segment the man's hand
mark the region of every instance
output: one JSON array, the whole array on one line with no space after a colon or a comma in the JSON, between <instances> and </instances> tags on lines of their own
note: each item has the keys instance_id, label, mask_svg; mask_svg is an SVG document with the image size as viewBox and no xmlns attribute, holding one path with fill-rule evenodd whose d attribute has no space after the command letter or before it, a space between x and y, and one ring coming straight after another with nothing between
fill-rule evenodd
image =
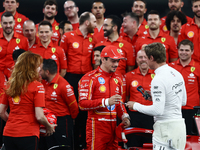
<instances>
[{"instance_id":1,"label":"man's hand","mask_svg":"<svg viewBox=\"0 0 200 150\"><path fill-rule=\"evenodd\" d=\"M124 128L126 128L130 126L130 120L128 118L124 118L122 121L123 125L124 123Z\"/></svg>"},{"instance_id":2,"label":"man's hand","mask_svg":"<svg viewBox=\"0 0 200 150\"><path fill-rule=\"evenodd\" d=\"M131 101L128 101L126 105L129 109L133 110L133 106L135 102Z\"/></svg>"},{"instance_id":3,"label":"man's hand","mask_svg":"<svg viewBox=\"0 0 200 150\"><path fill-rule=\"evenodd\" d=\"M116 95L113 96L109 98L109 102L108 100L110 106L114 104L118 104L119 102L122 98L121 96L116 94Z\"/></svg>"}]
</instances>

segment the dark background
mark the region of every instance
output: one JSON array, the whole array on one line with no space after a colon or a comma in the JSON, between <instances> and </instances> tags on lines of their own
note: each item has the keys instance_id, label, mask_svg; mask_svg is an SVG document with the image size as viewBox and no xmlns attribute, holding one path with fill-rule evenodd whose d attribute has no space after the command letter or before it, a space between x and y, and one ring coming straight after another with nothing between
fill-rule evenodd
<instances>
[{"instance_id":1,"label":"dark background","mask_svg":"<svg viewBox=\"0 0 200 150\"><path fill-rule=\"evenodd\" d=\"M41 22L39 21L43 20L43 15L42 11L45 0L19 0L19 4L20 4L19 8L17 10L18 12L23 14L36 23ZM106 9L105 17L107 15L114 14L119 16L123 13L127 11L130 12L133 4L133 0L102 0L105 5ZM146 0L147 2L147 14L151 9L156 10L160 12L161 17L165 16L169 10L168 5L168 0ZM79 8L79 16L82 12L87 11L91 11L91 7L93 0L75 0L76 3ZM57 0L58 5L58 13L55 19L59 22L63 20L67 19L64 13L63 5L66 0ZM182 9L183 12L190 17L193 17L193 13L191 9L191 1L189 0L183 0L184 4L183 8ZM3 4L3 0L1 0L0 11L0 12L4 11ZM145 17L146 19L146 14Z\"/></svg>"}]
</instances>

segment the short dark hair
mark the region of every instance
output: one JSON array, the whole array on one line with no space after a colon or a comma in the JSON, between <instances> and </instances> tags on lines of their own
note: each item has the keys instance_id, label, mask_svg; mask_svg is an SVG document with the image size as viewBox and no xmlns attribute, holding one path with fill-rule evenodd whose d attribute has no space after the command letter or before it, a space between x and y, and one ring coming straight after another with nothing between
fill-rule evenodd
<instances>
[{"instance_id":1,"label":"short dark hair","mask_svg":"<svg viewBox=\"0 0 200 150\"><path fill-rule=\"evenodd\" d=\"M20 1L16 0L14 0L18 3ZM4 1L5 3L5 0Z\"/></svg>"},{"instance_id":2,"label":"short dark hair","mask_svg":"<svg viewBox=\"0 0 200 150\"><path fill-rule=\"evenodd\" d=\"M133 4L135 1L142 1L145 5L146 8L147 4L146 0L133 0Z\"/></svg>"},{"instance_id":3,"label":"short dark hair","mask_svg":"<svg viewBox=\"0 0 200 150\"><path fill-rule=\"evenodd\" d=\"M105 6L103 2L101 1L103 0L93 0L92 7L93 9L93 5L96 1L98 3L102 3L104 8L105 8Z\"/></svg>"},{"instance_id":4,"label":"short dark hair","mask_svg":"<svg viewBox=\"0 0 200 150\"><path fill-rule=\"evenodd\" d=\"M102 51L104 47L107 47L103 45L100 46L96 47L92 50L95 51L100 51L101 54L101 50Z\"/></svg>"},{"instance_id":5,"label":"short dark hair","mask_svg":"<svg viewBox=\"0 0 200 150\"><path fill-rule=\"evenodd\" d=\"M180 11L173 10L171 11L167 14L166 21L165 22L168 30L172 29L170 27L170 26L172 19L173 21L174 16L178 17L181 21L181 25L185 24L186 22L187 24L187 20L185 14Z\"/></svg>"},{"instance_id":6,"label":"short dark hair","mask_svg":"<svg viewBox=\"0 0 200 150\"><path fill-rule=\"evenodd\" d=\"M111 23L113 26L117 26L117 31L119 35L120 31L120 30L122 22L120 18L118 16L114 15L110 15L105 18L107 19L112 19Z\"/></svg>"},{"instance_id":7,"label":"short dark hair","mask_svg":"<svg viewBox=\"0 0 200 150\"><path fill-rule=\"evenodd\" d=\"M24 49L18 49L16 50L12 53L12 57L15 62L19 56L23 53L26 52Z\"/></svg>"},{"instance_id":8,"label":"short dark hair","mask_svg":"<svg viewBox=\"0 0 200 150\"><path fill-rule=\"evenodd\" d=\"M151 10L148 14L147 16L152 15L158 15L160 19L160 15L159 12L155 10Z\"/></svg>"},{"instance_id":9,"label":"short dark hair","mask_svg":"<svg viewBox=\"0 0 200 150\"><path fill-rule=\"evenodd\" d=\"M200 0L191 0L192 5L194 2L200 1Z\"/></svg>"},{"instance_id":10,"label":"short dark hair","mask_svg":"<svg viewBox=\"0 0 200 150\"><path fill-rule=\"evenodd\" d=\"M57 65L55 61L56 60L50 59L43 59L43 65L42 69L45 71L48 70L50 74L54 74L57 73Z\"/></svg>"},{"instance_id":11,"label":"short dark hair","mask_svg":"<svg viewBox=\"0 0 200 150\"><path fill-rule=\"evenodd\" d=\"M89 22L90 18L90 12L86 12L82 14L81 15L79 21L79 25L82 25L87 19Z\"/></svg>"},{"instance_id":12,"label":"short dark hair","mask_svg":"<svg viewBox=\"0 0 200 150\"><path fill-rule=\"evenodd\" d=\"M194 50L194 45L190 40L186 39L184 40L183 40L179 43L178 48L179 50L180 46L181 45L189 45L192 51Z\"/></svg>"},{"instance_id":13,"label":"short dark hair","mask_svg":"<svg viewBox=\"0 0 200 150\"><path fill-rule=\"evenodd\" d=\"M48 25L49 26L51 31L52 31L52 26L50 22L48 21L42 21L39 23L38 30L39 28L39 27L43 25L44 27L44 25Z\"/></svg>"},{"instance_id":14,"label":"short dark hair","mask_svg":"<svg viewBox=\"0 0 200 150\"><path fill-rule=\"evenodd\" d=\"M4 15L4 17L11 17L12 16L14 20L14 15L13 17L12 13L8 12L4 12L1 17L1 21Z\"/></svg>"},{"instance_id":15,"label":"short dark hair","mask_svg":"<svg viewBox=\"0 0 200 150\"><path fill-rule=\"evenodd\" d=\"M127 17L128 16L133 19L137 22L137 27L139 24L139 18L135 13L131 12L126 12L122 14L122 17Z\"/></svg>"},{"instance_id":16,"label":"short dark hair","mask_svg":"<svg viewBox=\"0 0 200 150\"><path fill-rule=\"evenodd\" d=\"M156 61L157 63L161 63L166 62L166 51L164 46L162 45L164 44L158 43L154 43L150 44L146 46L145 47L144 49L146 54L149 59L150 59L151 56L153 56L155 62Z\"/></svg>"},{"instance_id":17,"label":"short dark hair","mask_svg":"<svg viewBox=\"0 0 200 150\"><path fill-rule=\"evenodd\" d=\"M56 5L56 11L58 11L58 5L56 1L57 0L46 0L43 7L44 8L48 5L53 6L51 5Z\"/></svg>"},{"instance_id":18,"label":"short dark hair","mask_svg":"<svg viewBox=\"0 0 200 150\"><path fill-rule=\"evenodd\" d=\"M64 20L60 22L59 25L59 29L63 29L64 31L64 27L66 23L69 24L71 24L71 22L67 20Z\"/></svg>"}]
</instances>

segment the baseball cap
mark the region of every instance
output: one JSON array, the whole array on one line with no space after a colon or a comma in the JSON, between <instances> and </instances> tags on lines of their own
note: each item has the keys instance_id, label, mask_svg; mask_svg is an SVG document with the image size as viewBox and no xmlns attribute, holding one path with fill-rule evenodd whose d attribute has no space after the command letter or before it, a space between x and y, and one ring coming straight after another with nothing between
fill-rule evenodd
<instances>
[{"instance_id":1,"label":"baseball cap","mask_svg":"<svg viewBox=\"0 0 200 150\"><path fill-rule=\"evenodd\" d=\"M101 53L101 57L109 57L113 59L124 59L124 57L122 57L120 53L120 48L119 50L116 46L110 45L108 46L107 46L104 48L103 49Z\"/></svg>"}]
</instances>

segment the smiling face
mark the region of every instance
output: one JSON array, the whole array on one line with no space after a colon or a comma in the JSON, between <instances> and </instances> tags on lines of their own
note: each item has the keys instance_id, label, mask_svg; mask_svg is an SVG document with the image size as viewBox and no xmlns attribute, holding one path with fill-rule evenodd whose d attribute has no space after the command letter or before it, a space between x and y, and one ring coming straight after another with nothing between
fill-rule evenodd
<instances>
[{"instance_id":1,"label":"smiling face","mask_svg":"<svg viewBox=\"0 0 200 150\"><path fill-rule=\"evenodd\" d=\"M51 20L54 19L57 14L56 5L46 5L44 9L43 10L44 16L47 20Z\"/></svg>"},{"instance_id":2,"label":"smiling face","mask_svg":"<svg viewBox=\"0 0 200 150\"><path fill-rule=\"evenodd\" d=\"M12 16L8 17L3 16L1 21L1 25L3 29L3 32L8 35L12 33L13 33L14 29L15 22L13 17Z\"/></svg>"},{"instance_id":3,"label":"smiling face","mask_svg":"<svg viewBox=\"0 0 200 150\"><path fill-rule=\"evenodd\" d=\"M14 14L19 6L19 3L15 1L17 0L5 0L3 3L3 7L4 7L6 12L9 12Z\"/></svg>"},{"instance_id":4,"label":"smiling face","mask_svg":"<svg viewBox=\"0 0 200 150\"><path fill-rule=\"evenodd\" d=\"M170 27L173 32L179 32L182 24L180 19L176 16L174 16L170 23Z\"/></svg>"},{"instance_id":5,"label":"smiling face","mask_svg":"<svg viewBox=\"0 0 200 150\"><path fill-rule=\"evenodd\" d=\"M72 1L66 1L64 5L64 12L67 17L70 18L76 17L78 15L78 11L79 11L78 7L76 7L74 2Z\"/></svg>"},{"instance_id":6,"label":"smiling face","mask_svg":"<svg viewBox=\"0 0 200 150\"><path fill-rule=\"evenodd\" d=\"M146 54L144 50L140 50L139 52L138 50L136 61L140 69L144 70L148 69L147 58Z\"/></svg>"},{"instance_id":7,"label":"smiling face","mask_svg":"<svg viewBox=\"0 0 200 150\"><path fill-rule=\"evenodd\" d=\"M115 72L119 64L120 59L112 59L108 57L106 61L106 58L102 57L101 59L102 63L102 67L105 69L103 70L109 73Z\"/></svg>"},{"instance_id":8,"label":"smiling face","mask_svg":"<svg viewBox=\"0 0 200 150\"><path fill-rule=\"evenodd\" d=\"M180 60L185 61L186 61L190 60L193 53L193 49L192 51L191 48L189 45L185 45L181 44L178 50L178 53Z\"/></svg>"},{"instance_id":9,"label":"smiling face","mask_svg":"<svg viewBox=\"0 0 200 150\"><path fill-rule=\"evenodd\" d=\"M193 2L192 9L194 13L195 16L199 18L200 18L200 1L195 1L197 2Z\"/></svg>"},{"instance_id":10,"label":"smiling face","mask_svg":"<svg viewBox=\"0 0 200 150\"><path fill-rule=\"evenodd\" d=\"M168 0L168 5L170 10L174 10L181 11L182 6L183 8L184 2L183 4L182 0Z\"/></svg>"},{"instance_id":11,"label":"smiling face","mask_svg":"<svg viewBox=\"0 0 200 150\"><path fill-rule=\"evenodd\" d=\"M139 17L145 16L144 15L146 12L147 11L145 3L141 1L134 1L132 9L132 12L137 13L135 14Z\"/></svg>"},{"instance_id":12,"label":"smiling face","mask_svg":"<svg viewBox=\"0 0 200 150\"><path fill-rule=\"evenodd\" d=\"M103 28L104 32L104 37L108 37L109 36L114 32L112 22L111 24L112 20L113 19L108 19L110 18L104 20Z\"/></svg>"},{"instance_id":13,"label":"smiling face","mask_svg":"<svg viewBox=\"0 0 200 150\"><path fill-rule=\"evenodd\" d=\"M46 25L43 25L39 26L38 30L38 34L40 39L42 43L46 43L50 41L51 39L52 33L52 29L51 31L50 26Z\"/></svg>"}]
</instances>

